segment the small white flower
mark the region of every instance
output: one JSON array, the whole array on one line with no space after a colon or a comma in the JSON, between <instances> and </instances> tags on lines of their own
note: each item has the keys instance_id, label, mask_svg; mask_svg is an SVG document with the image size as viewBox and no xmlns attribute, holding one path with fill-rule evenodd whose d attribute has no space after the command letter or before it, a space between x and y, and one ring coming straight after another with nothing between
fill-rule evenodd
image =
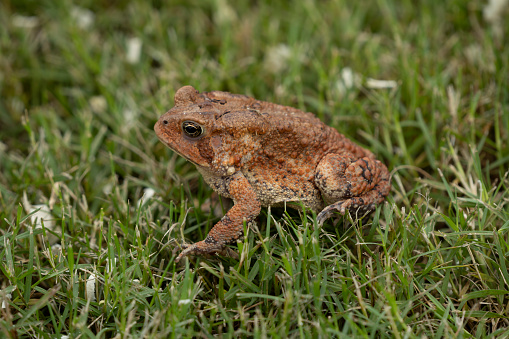
<instances>
[{"instance_id":1,"label":"small white flower","mask_svg":"<svg viewBox=\"0 0 509 339\"><path fill-rule=\"evenodd\" d=\"M87 29L91 27L94 21L95 16L93 12L85 8L74 6L71 10L70 14L72 19L76 22L77 26L83 29Z\"/></svg>"},{"instance_id":2,"label":"small white flower","mask_svg":"<svg viewBox=\"0 0 509 339\"><path fill-rule=\"evenodd\" d=\"M108 257L106 260L107 265L106 268L106 272L108 273L112 272L115 266L116 266L117 258L114 258L111 263Z\"/></svg>"},{"instance_id":3,"label":"small white flower","mask_svg":"<svg viewBox=\"0 0 509 339\"><path fill-rule=\"evenodd\" d=\"M234 21L237 17L235 12L233 8L228 4L228 1L224 0L219 0L215 3L217 3L217 10L214 16L215 19L218 24L229 24Z\"/></svg>"},{"instance_id":4,"label":"small white flower","mask_svg":"<svg viewBox=\"0 0 509 339\"><path fill-rule=\"evenodd\" d=\"M144 191L142 198L141 198L138 200L137 205L138 208L144 204L149 200L155 195L155 190L151 188L145 188Z\"/></svg>"},{"instance_id":5,"label":"small white flower","mask_svg":"<svg viewBox=\"0 0 509 339\"><path fill-rule=\"evenodd\" d=\"M495 23L499 22L503 13L504 8L509 2L508 0L489 0L488 5L487 3L483 9L483 15L485 20L490 23Z\"/></svg>"},{"instance_id":6,"label":"small white flower","mask_svg":"<svg viewBox=\"0 0 509 339\"><path fill-rule=\"evenodd\" d=\"M93 302L96 300L95 293L95 286L96 278L95 274L91 274L87 280L86 283L86 291L85 295L87 299Z\"/></svg>"},{"instance_id":7,"label":"small white flower","mask_svg":"<svg viewBox=\"0 0 509 339\"><path fill-rule=\"evenodd\" d=\"M127 48L126 61L131 64L135 64L139 62L141 54L142 42L143 41L139 38L135 37L134 38L130 38L127 42Z\"/></svg>"},{"instance_id":8,"label":"small white flower","mask_svg":"<svg viewBox=\"0 0 509 339\"><path fill-rule=\"evenodd\" d=\"M11 98L10 103L13 111L16 112L20 113L20 114L24 112L26 107L25 106L24 102L19 99L14 97L15 98Z\"/></svg>"},{"instance_id":9,"label":"small white flower","mask_svg":"<svg viewBox=\"0 0 509 339\"><path fill-rule=\"evenodd\" d=\"M113 185L112 183L106 183L108 184L104 185L102 190L105 195L109 195L112 191Z\"/></svg>"},{"instance_id":10,"label":"small white flower","mask_svg":"<svg viewBox=\"0 0 509 339\"><path fill-rule=\"evenodd\" d=\"M280 44L269 48L265 56L265 60L264 67L271 72L277 73L285 69L289 61L292 56L292 52L289 46L284 44Z\"/></svg>"},{"instance_id":11,"label":"small white flower","mask_svg":"<svg viewBox=\"0 0 509 339\"><path fill-rule=\"evenodd\" d=\"M42 223L48 229L53 230L55 226L55 222L53 216L51 215L49 207L46 205L32 205L29 212L31 213L38 210L38 211L31 215L31 220L35 227L36 230L42 228Z\"/></svg>"},{"instance_id":12,"label":"small white flower","mask_svg":"<svg viewBox=\"0 0 509 339\"><path fill-rule=\"evenodd\" d=\"M136 121L137 116L137 112L135 110L128 108L123 111L123 115L125 123L124 126L129 126ZM127 129L126 130L127 132Z\"/></svg>"},{"instance_id":13,"label":"small white flower","mask_svg":"<svg viewBox=\"0 0 509 339\"><path fill-rule=\"evenodd\" d=\"M9 292L8 294L5 294L5 298L2 302L1 307L3 309L7 308L8 304L7 304L6 300L4 300L6 299L11 300L12 296Z\"/></svg>"},{"instance_id":14,"label":"small white flower","mask_svg":"<svg viewBox=\"0 0 509 339\"><path fill-rule=\"evenodd\" d=\"M381 80L369 78L366 81L366 86L367 88L376 89L389 89L397 87L397 82L393 80Z\"/></svg>"},{"instance_id":15,"label":"small white flower","mask_svg":"<svg viewBox=\"0 0 509 339\"><path fill-rule=\"evenodd\" d=\"M178 303L180 305L186 305L191 303L193 301L190 299L181 299L183 300L179 300Z\"/></svg>"},{"instance_id":16,"label":"small white flower","mask_svg":"<svg viewBox=\"0 0 509 339\"><path fill-rule=\"evenodd\" d=\"M98 113L103 113L107 108L107 102L104 96L92 96L89 101L89 103L93 112Z\"/></svg>"},{"instance_id":17,"label":"small white flower","mask_svg":"<svg viewBox=\"0 0 509 339\"><path fill-rule=\"evenodd\" d=\"M489 0L488 4L484 7L483 12L484 19L490 24L491 24L495 37L502 40L504 33L504 12L509 4L509 0Z\"/></svg>"},{"instance_id":18,"label":"small white flower","mask_svg":"<svg viewBox=\"0 0 509 339\"><path fill-rule=\"evenodd\" d=\"M340 96L342 97L351 89L360 87L362 81L362 77L360 74L356 73L349 67L346 67L341 70L340 79L338 79L335 86Z\"/></svg>"},{"instance_id":19,"label":"small white flower","mask_svg":"<svg viewBox=\"0 0 509 339\"><path fill-rule=\"evenodd\" d=\"M30 16L14 15L12 18L12 24L16 27L31 29L37 26L39 22L39 19L35 16Z\"/></svg>"},{"instance_id":20,"label":"small white flower","mask_svg":"<svg viewBox=\"0 0 509 339\"><path fill-rule=\"evenodd\" d=\"M354 85L357 86L360 81L360 75L357 75L359 74L353 72L351 68L347 67L346 67L341 70L341 80L345 87L345 88L349 89L354 87Z\"/></svg>"},{"instance_id":21,"label":"small white flower","mask_svg":"<svg viewBox=\"0 0 509 339\"><path fill-rule=\"evenodd\" d=\"M474 64L478 64L482 63L484 55L482 47L478 44L470 44L464 48L464 53L468 61Z\"/></svg>"},{"instance_id":22,"label":"small white flower","mask_svg":"<svg viewBox=\"0 0 509 339\"><path fill-rule=\"evenodd\" d=\"M62 250L62 246L58 243L57 243L53 245L52 244L51 248L53 255L57 255L60 254Z\"/></svg>"}]
</instances>

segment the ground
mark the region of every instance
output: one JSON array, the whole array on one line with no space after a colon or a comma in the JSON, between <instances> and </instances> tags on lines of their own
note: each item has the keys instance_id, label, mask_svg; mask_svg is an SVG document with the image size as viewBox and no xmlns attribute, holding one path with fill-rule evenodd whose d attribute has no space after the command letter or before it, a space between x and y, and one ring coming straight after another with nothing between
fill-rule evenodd
<instances>
[{"instance_id":1,"label":"ground","mask_svg":"<svg viewBox=\"0 0 509 339\"><path fill-rule=\"evenodd\" d=\"M0 336L37 337L115 336L152 337L270 336L289 337L509 337L508 206L509 130L509 27L505 21L509 12L507 1L344 1L258 2L198 1L36 2L7 0L0 3L0 294L1 299ZM386 202L361 223L339 218L317 227L314 213L264 208L254 225L232 249L240 253L240 260L221 258L197 258L174 265L179 243L201 240L229 207L204 183L194 166L161 144L151 128L159 116L173 106L174 92L185 84L203 91L220 90L239 93L313 112L322 120L375 154L392 172L392 190Z\"/></svg>"}]
</instances>

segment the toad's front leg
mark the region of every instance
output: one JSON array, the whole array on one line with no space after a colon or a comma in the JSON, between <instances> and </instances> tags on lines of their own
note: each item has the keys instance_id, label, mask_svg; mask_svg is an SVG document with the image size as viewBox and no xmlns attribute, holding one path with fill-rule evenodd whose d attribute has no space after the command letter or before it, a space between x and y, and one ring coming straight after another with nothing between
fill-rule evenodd
<instances>
[{"instance_id":1,"label":"toad's front leg","mask_svg":"<svg viewBox=\"0 0 509 339\"><path fill-rule=\"evenodd\" d=\"M188 255L210 254L222 251L228 243L235 241L241 237L243 230L243 221L250 222L260 213L261 205L257 198L256 194L251 185L241 172L238 172L233 175L225 179L226 183L225 186L228 193L234 200L234 205L226 214L210 231L205 240L200 241L189 246L182 251L174 262L178 262L184 257Z\"/></svg>"}]
</instances>

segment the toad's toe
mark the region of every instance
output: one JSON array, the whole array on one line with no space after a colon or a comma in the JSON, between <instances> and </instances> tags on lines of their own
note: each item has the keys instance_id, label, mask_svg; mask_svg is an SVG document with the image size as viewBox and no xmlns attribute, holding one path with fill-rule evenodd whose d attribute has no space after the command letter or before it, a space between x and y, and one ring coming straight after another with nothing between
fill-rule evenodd
<instances>
[{"instance_id":1,"label":"toad's toe","mask_svg":"<svg viewBox=\"0 0 509 339\"><path fill-rule=\"evenodd\" d=\"M349 200L345 200L343 201L339 201L326 207L318 214L317 219L318 225L321 226L325 221L326 220L333 216L334 212L338 212L342 215L343 215L347 212L346 211L350 204L349 205Z\"/></svg>"}]
</instances>

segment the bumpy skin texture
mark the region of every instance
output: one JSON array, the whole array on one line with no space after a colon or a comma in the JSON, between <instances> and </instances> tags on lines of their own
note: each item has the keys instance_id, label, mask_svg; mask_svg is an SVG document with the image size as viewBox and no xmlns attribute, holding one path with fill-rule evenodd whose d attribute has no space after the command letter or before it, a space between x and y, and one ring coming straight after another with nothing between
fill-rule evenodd
<instances>
[{"instance_id":1,"label":"bumpy skin texture","mask_svg":"<svg viewBox=\"0 0 509 339\"><path fill-rule=\"evenodd\" d=\"M383 201L390 191L390 176L386 166L376 159L371 152L357 145L335 130L323 123L311 113L306 113L294 108L261 101L246 96L217 91L200 93L191 86L186 86L179 89L175 95L175 106L161 117L154 127L157 137L171 149L195 164L207 183L219 194L233 199L235 204L211 230L205 240L188 246L181 252L176 261L188 255L222 252L226 244L237 240L242 234L244 220L249 223L260 213L261 206L281 205L287 202L300 202L307 208L319 212L317 218L320 225L336 211L343 214L348 210L358 215L362 215L373 210L375 206ZM299 204L288 205L299 209Z\"/></svg>"}]
</instances>

